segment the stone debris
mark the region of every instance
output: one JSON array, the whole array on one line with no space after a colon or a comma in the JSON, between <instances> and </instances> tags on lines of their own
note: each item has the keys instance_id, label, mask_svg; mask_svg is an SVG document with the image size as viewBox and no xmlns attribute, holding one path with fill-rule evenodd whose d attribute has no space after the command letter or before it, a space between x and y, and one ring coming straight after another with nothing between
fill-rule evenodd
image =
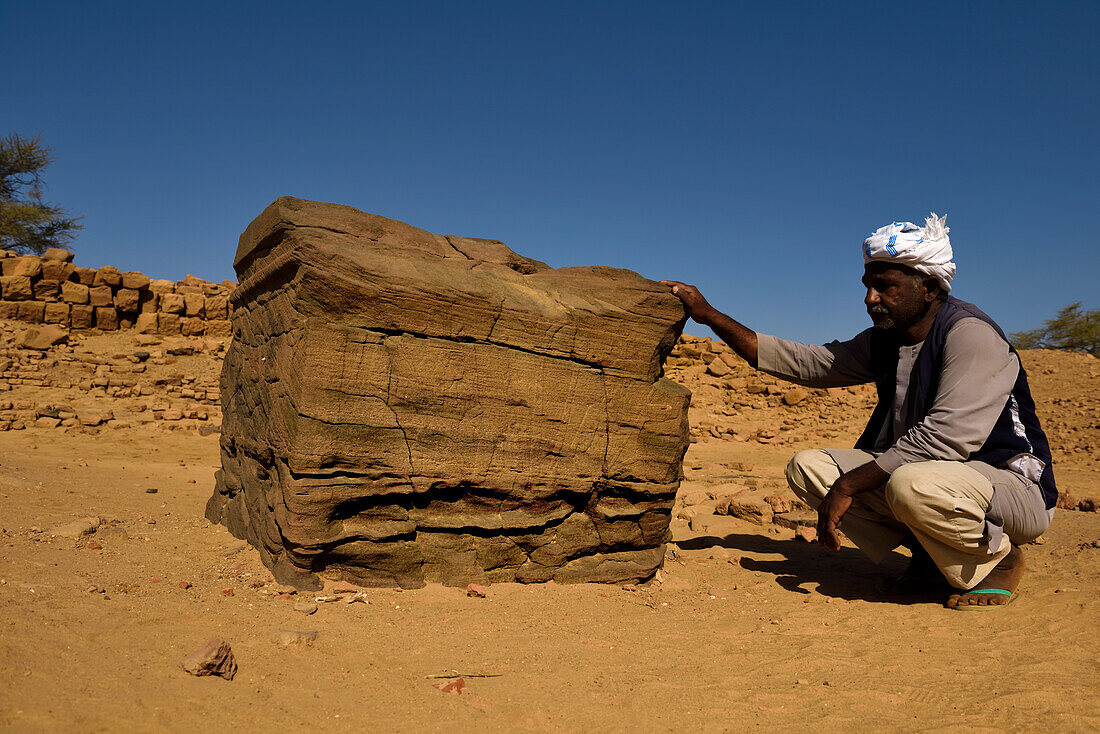
<instances>
[{"instance_id":1,"label":"stone debris","mask_svg":"<svg viewBox=\"0 0 1100 734\"><path fill-rule=\"evenodd\" d=\"M17 342L17 346L22 349L30 349L44 351L54 346L68 341L69 335L68 331L53 325L29 328L22 333Z\"/></svg>"},{"instance_id":2,"label":"stone debris","mask_svg":"<svg viewBox=\"0 0 1100 734\"><path fill-rule=\"evenodd\" d=\"M185 671L196 676L219 676L231 681L236 674L238 668L230 646L227 642L219 638L213 638L183 659L181 665Z\"/></svg>"},{"instance_id":3,"label":"stone debris","mask_svg":"<svg viewBox=\"0 0 1100 734\"><path fill-rule=\"evenodd\" d=\"M439 690L444 693L457 695L461 695L465 689L466 683L464 678L458 678L453 680L444 682L442 681L432 684L434 688Z\"/></svg>"},{"instance_id":4,"label":"stone debris","mask_svg":"<svg viewBox=\"0 0 1100 734\"><path fill-rule=\"evenodd\" d=\"M318 637L319 633L317 630L300 631L292 630L279 630L275 634L272 642L283 649L296 648L311 647Z\"/></svg>"},{"instance_id":5,"label":"stone debris","mask_svg":"<svg viewBox=\"0 0 1100 734\"><path fill-rule=\"evenodd\" d=\"M50 534L55 536L74 539L84 537L95 533L102 523L99 517L86 517L61 526L53 530Z\"/></svg>"},{"instance_id":6,"label":"stone debris","mask_svg":"<svg viewBox=\"0 0 1100 734\"><path fill-rule=\"evenodd\" d=\"M816 512L808 510L794 510L792 511L773 515L772 522L776 525L797 531L798 529L806 527L816 527L818 520L818 516Z\"/></svg>"},{"instance_id":7,"label":"stone debris","mask_svg":"<svg viewBox=\"0 0 1100 734\"><path fill-rule=\"evenodd\" d=\"M471 581L626 581L648 579L660 564L687 441L688 391L662 377L662 362L674 345L685 315L666 287L625 270L602 267L554 269L513 252L500 242L430 234L409 225L335 205L282 197L265 210L243 233L234 263L241 283L231 296L235 335L223 365L222 467L206 516L252 544L280 582L320 589L319 574L344 577L363 585L415 587L431 581L464 586Z\"/></svg>"},{"instance_id":8,"label":"stone debris","mask_svg":"<svg viewBox=\"0 0 1100 734\"><path fill-rule=\"evenodd\" d=\"M316 602L307 600L299 600L293 606L293 610L300 613L308 615L314 614L318 609L318 605Z\"/></svg>"},{"instance_id":9,"label":"stone debris","mask_svg":"<svg viewBox=\"0 0 1100 734\"><path fill-rule=\"evenodd\" d=\"M466 588L466 595L469 597L486 598L486 588L480 584L471 583Z\"/></svg>"},{"instance_id":10,"label":"stone debris","mask_svg":"<svg viewBox=\"0 0 1100 734\"><path fill-rule=\"evenodd\" d=\"M795 531L795 539L809 543L814 543L817 539L817 532L816 527L810 526L798 526Z\"/></svg>"}]
</instances>

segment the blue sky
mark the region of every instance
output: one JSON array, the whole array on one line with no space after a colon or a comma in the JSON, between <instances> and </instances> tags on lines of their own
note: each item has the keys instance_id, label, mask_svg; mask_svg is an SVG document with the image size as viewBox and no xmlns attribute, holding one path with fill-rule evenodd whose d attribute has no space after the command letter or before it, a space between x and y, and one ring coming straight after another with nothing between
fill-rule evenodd
<instances>
[{"instance_id":1,"label":"blue sky","mask_svg":"<svg viewBox=\"0 0 1100 734\"><path fill-rule=\"evenodd\" d=\"M57 158L47 175L48 197L85 219L76 247L78 265L135 268L156 277L230 279L237 235L273 198L285 194L351 205L441 233L502 239L518 252L557 265L603 264L697 284L713 304L756 330L814 342L850 336L869 324L862 305L860 240L887 222L947 212L958 265L954 294L979 304L1009 332L1034 327L1073 300L1100 307L1095 226L1100 206L1098 124L1100 120L1100 3L648 2L158 3L0 2L0 39L6 60L0 133L41 134Z\"/></svg>"}]
</instances>

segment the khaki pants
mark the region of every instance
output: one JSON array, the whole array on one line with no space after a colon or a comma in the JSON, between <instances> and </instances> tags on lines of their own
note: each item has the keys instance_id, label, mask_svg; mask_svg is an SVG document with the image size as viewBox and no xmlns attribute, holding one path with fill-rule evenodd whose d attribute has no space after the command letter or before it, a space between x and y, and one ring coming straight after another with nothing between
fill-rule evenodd
<instances>
[{"instance_id":1,"label":"khaki pants","mask_svg":"<svg viewBox=\"0 0 1100 734\"><path fill-rule=\"evenodd\" d=\"M1050 523L1037 486L1013 473L983 465L954 461L932 461L907 464L895 470L882 488L857 495L839 527L869 557L877 564L899 545L907 530L912 532L952 586L962 589L975 588L1011 549L1010 535L1018 542L1032 540ZM804 450L795 455L787 467L787 479L796 496L816 508L842 472L839 463L825 450ZM994 503L995 492L1017 499L1027 509L1022 520L996 518L996 523L986 517ZM843 452L846 469L873 460L872 454L850 450L833 450L833 454ZM1024 528L1015 534L1010 526Z\"/></svg>"}]
</instances>

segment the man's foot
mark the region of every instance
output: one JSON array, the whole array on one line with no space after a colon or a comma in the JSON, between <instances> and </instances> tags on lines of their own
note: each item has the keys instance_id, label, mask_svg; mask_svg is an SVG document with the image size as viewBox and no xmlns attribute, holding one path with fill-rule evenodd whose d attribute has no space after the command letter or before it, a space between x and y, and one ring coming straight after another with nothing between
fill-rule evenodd
<instances>
[{"instance_id":1,"label":"man's foot","mask_svg":"<svg viewBox=\"0 0 1100 734\"><path fill-rule=\"evenodd\" d=\"M1025 568L1023 553L1018 547L1012 546L1011 550L975 588L964 592L958 592L950 595L946 603L947 607L959 610L979 610L1003 607L1011 602L1014 598Z\"/></svg>"},{"instance_id":2,"label":"man's foot","mask_svg":"<svg viewBox=\"0 0 1100 734\"><path fill-rule=\"evenodd\" d=\"M886 582L881 589L883 593L893 596L927 596L933 594L940 594L950 588L942 574L929 555L920 545L916 544L912 549L912 557L905 571L899 576Z\"/></svg>"}]
</instances>

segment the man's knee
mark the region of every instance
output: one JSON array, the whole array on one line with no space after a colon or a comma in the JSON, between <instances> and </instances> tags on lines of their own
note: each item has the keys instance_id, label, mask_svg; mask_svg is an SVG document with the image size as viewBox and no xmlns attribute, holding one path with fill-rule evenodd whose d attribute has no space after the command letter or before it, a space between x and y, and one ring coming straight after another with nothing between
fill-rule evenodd
<instances>
[{"instance_id":1,"label":"man's knee","mask_svg":"<svg viewBox=\"0 0 1100 734\"><path fill-rule=\"evenodd\" d=\"M918 462L904 465L894 470L885 485L884 492L888 505L897 519L904 522L912 519L929 504L929 479L928 472L922 469L921 464Z\"/></svg>"},{"instance_id":2,"label":"man's knee","mask_svg":"<svg viewBox=\"0 0 1100 734\"><path fill-rule=\"evenodd\" d=\"M797 452L789 462L786 469L786 475L789 486L799 499L810 502L815 506L827 491L828 487L816 486L821 483L813 478L820 474L812 468L822 461L824 452L820 450L810 449Z\"/></svg>"}]
</instances>

